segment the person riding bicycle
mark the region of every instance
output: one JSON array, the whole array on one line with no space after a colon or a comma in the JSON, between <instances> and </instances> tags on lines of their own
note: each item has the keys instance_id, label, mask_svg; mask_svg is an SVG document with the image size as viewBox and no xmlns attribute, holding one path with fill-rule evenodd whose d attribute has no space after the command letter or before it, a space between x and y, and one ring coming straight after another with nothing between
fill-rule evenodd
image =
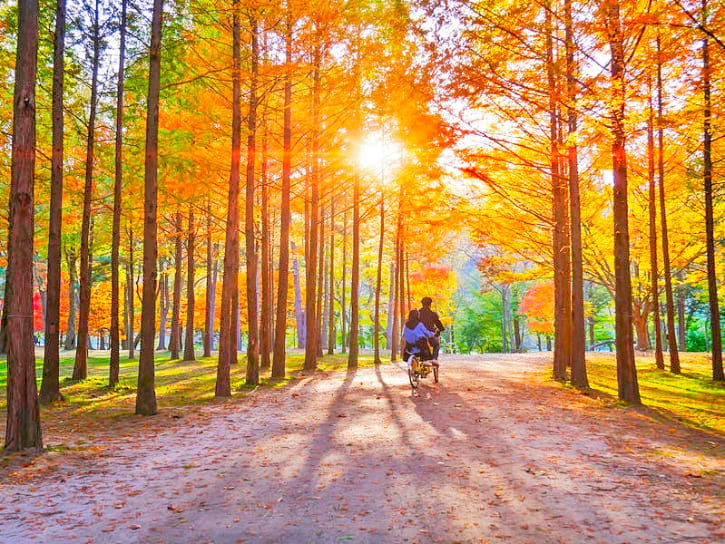
<instances>
[{"instance_id":1,"label":"person riding bicycle","mask_svg":"<svg viewBox=\"0 0 725 544\"><path fill-rule=\"evenodd\" d=\"M438 314L431 309L432 301L431 297L424 297L421 301L422 306L418 311L420 321L424 324L427 329L433 333L433 336L430 341L433 353L432 354L433 360L437 361L440 348L440 334L445 328L441 322Z\"/></svg>"},{"instance_id":2,"label":"person riding bicycle","mask_svg":"<svg viewBox=\"0 0 725 544\"><path fill-rule=\"evenodd\" d=\"M433 358L431 352L428 340L434 337L434 333L430 330L420 321L418 310L411 310L403 330L403 338L404 342L403 359L410 364L411 355L420 355L421 361L428 361Z\"/></svg>"}]
</instances>

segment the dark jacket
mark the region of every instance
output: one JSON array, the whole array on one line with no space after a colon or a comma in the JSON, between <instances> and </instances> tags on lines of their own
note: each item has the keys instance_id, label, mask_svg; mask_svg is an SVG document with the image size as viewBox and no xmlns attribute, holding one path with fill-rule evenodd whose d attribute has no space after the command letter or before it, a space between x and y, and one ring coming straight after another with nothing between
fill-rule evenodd
<instances>
[{"instance_id":1,"label":"dark jacket","mask_svg":"<svg viewBox=\"0 0 725 544\"><path fill-rule=\"evenodd\" d=\"M426 307L419 308L419 313L420 321L430 330L434 332L440 332L446 329L441 322L437 313Z\"/></svg>"}]
</instances>

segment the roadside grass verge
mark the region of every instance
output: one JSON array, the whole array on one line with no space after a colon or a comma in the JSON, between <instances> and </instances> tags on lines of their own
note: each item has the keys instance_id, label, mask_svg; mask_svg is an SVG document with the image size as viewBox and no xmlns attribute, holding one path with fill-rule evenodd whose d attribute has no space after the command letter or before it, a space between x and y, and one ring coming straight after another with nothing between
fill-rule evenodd
<instances>
[{"instance_id":1,"label":"roadside grass verge","mask_svg":"<svg viewBox=\"0 0 725 544\"><path fill-rule=\"evenodd\" d=\"M680 353L682 373L678 375L665 370L656 369L654 354L637 354L636 358L637 372L641 399L646 408L665 419L691 427L720 434L725 436L725 383L712 381L711 361L707 353ZM610 396L617 402L617 385L616 362L613 354L605 353L587 353L587 371L591 388ZM668 368L668 356L665 352L665 364Z\"/></svg>"}]
</instances>

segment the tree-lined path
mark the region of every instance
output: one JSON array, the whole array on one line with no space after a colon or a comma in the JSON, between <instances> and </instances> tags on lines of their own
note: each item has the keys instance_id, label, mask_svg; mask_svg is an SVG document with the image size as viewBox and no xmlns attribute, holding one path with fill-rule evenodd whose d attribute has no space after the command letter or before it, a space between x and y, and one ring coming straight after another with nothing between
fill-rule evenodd
<instances>
[{"instance_id":1,"label":"tree-lined path","mask_svg":"<svg viewBox=\"0 0 725 544\"><path fill-rule=\"evenodd\" d=\"M722 522L725 479L725 441L720 437L662 419L649 410L613 406L608 398L590 398L546 380L549 357L521 354L445 357L440 384L424 383L419 397L413 397L401 364L306 376L284 388L262 388L228 402L186 409L169 408L153 419L135 417L111 431L80 429L73 425L45 432L52 451L13 471L0 485L0 533L6 542L397 542L594 542L717 542L725 538ZM60 441L76 447L53 448Z\"/></svg>"}]
</instances>

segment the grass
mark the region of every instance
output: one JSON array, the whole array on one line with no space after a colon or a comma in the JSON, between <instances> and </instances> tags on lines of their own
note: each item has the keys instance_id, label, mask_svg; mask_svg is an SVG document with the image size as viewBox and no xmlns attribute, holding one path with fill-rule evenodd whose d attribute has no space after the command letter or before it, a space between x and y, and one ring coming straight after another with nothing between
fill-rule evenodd
<instances>
[{"instance_id":1,"label":"grass","mask_svg":"<svg viewBox=\"0 0 725 544\"><path fill-rule=\"evenodd\" d=\"M80 381L71 380L74 361L74 352L62 352L60 362L60 387L65 400L52 407L42 407L42 419L57 416L85 415L103 419L126 416L134 413L138 360L128 360L127 354L121 357L119 385L112 389L108 389L109 351L90 351L88 362L88 378ZM178 407L203 404L214 400L217 360L215 356L191 361L171 360L169 351L155 353L155 382L158 407ZM262 374L260 386L249 386L245 385L246 359L240 354L239 363L231 368L232 394L248 391L257 387L279 387L300 378L304 357L304 353L292 352L286 358L287 377L282 380L271 380L268 372ZM347 369L347 354L336 354L323 357L318 363L318 370L327 372ZM5 360L0 360L0 417L4 418L6 407L7 365ZM36 371L39 389L42 372L42 349L36 352ZM372 355L360 354L358 366L373 366Z\"/></svg>"},{"instance_id":2,"label":"grass","mask_svg":"<svg viewBox=\"0 0 725 544\"><path fill-rule=\"evenodd\" d=\"M640 393L643 404L665 418L688 426L725 435L725 383L712 381L711 361L707 354L699 353L680 353L682 373L677 375L665 370L656 369L654 355L638 355L636 363ZM587 368L590 386L617 399L617 385L616 364L614 354L596 353L587 353ZM665 352L665 364L668 365L668 356Z\"/></svg>"}]
</instances>

